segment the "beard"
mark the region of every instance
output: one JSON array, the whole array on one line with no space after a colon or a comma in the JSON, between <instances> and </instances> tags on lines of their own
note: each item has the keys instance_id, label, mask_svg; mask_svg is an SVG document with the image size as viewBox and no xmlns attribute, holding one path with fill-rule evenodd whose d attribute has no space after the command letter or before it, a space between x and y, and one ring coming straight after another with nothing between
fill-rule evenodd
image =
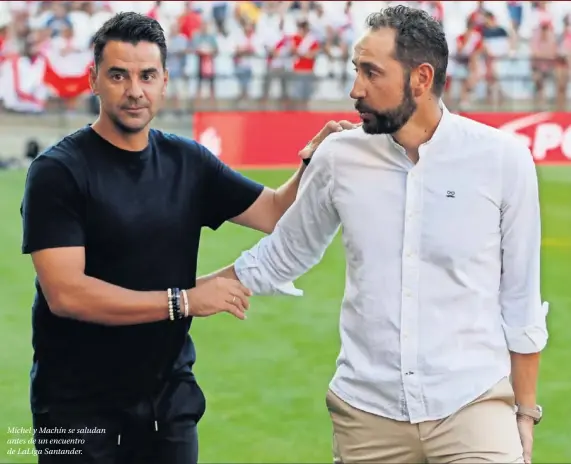
<instances>
[{"instance_id":1,"label":"beard","mask_svg":"<svg viewBox=\"0 0 571 464\"><path fill-rule=\"evenodd\" d=\"M400 104L395 108L383 111L378 111L366 105L362 100L358 100L355 104L355 109L364 115L362 127L367 134L393 134L402 128L410 119L416 110L417 105L413 97L409 80L405 80L405 84L403 90L403 98Z\"/></svg>"}]
</instances>

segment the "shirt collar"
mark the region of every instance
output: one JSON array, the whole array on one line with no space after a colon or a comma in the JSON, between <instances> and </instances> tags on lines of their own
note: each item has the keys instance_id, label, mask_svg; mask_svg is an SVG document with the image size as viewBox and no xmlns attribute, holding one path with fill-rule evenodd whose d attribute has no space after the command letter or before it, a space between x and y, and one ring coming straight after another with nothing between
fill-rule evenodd
<instances>
[{"instance_id":1,"label":"shirt collar","mask_svg":"<svg viewBox=\"0 0 571 464\"><path fill-rule=\"evenodd\" d=\"M448 109L440 99L439 105L442 111L442 116L432 137L426 142L419 147L419 156L421 157L426 154L426 150L429 150L436 146L441 142L448 139L448 135L452 124L452 115ZM388 137L392 145L400 152L406 155L406 151L401 145L397 143L390 134Z\"/></svg>"}]
</instances>

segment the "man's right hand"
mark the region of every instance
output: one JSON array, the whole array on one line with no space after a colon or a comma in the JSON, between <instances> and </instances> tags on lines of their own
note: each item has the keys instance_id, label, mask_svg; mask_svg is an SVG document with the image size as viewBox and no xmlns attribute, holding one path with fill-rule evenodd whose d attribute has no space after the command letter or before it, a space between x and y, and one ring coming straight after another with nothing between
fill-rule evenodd
<instances>
[{"instance_id":1,"label":"man's right hand","mask_svg":"<svg viewBox=\"0 0 571 464\"><path fill-rule=\"evenodd\" d=\"M249 297L252 296L252 292L241 284L238 280L216 277L205 282L187 292L189 301L189 315L195 317L206 317L223 312L227 312L242 320L246 318L245 312L249 307Z\"/></svg>"}]
</instances>

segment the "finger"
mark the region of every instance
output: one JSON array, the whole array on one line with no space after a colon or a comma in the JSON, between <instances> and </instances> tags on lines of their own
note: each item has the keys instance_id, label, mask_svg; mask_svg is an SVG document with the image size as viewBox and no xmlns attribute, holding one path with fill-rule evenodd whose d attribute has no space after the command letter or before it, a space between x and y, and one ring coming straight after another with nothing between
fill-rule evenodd
<instances>
[{"instance_id":1,"label":"finger","mask_svg":"<svg viewBox=\"0 0 571 464\"><path fill-rule=\"evenodd\" d=\"M342 125L338 122L333 120L330 120L325 126L320 133L320 136L322 133L325 137L326 136L332 133L342 131L343 129Z\"/></svg>"},{"instance_id":2,"label":"finger","mask_svg":"<svg viewBox=\"0 0 571 464\"><path fill-rule=\"evenodd\" d=\"M234 304L230 303L226 303L228 304L223 308L221 309L226 312L233 315L237 318L241 320L247 319L246 318L246 314L241 310Z\"/></svg>"},{"instance_id":3,"label":"finger","mask_svg":"<svg viewBox=\"0 0 571 464\"><path fill-rule=\"evenodd\" d=\"M356 126L355 124L349 121L345 120L341 120L340 122L339 120L339 125L341 126L343 130L350 130L355 128Z\"/></svg>"},{"instance_id":4,"label":"finger","mask_svg":"<svg viewBox=\"0 0 571 464\"><path fill-rule=\"evenodd\" d=\"M233 290L237 291L241 293L247 297L253 296L253 292L245 286L240 282L235 280L234 280L230 282L233 286Z\"/></svg>"},{"instance_id":5,"label":"finger","mask_svg":"<svg viewBox=\"0 0 571 464\"><path fill-rule=\"evenodd\" d=\"M238 308L244 311L249 309L250 304L249 301L248 296L243 293L239 292L233 292L232 295L232 304L236 305Z\"/></svg>"}]
</instances>

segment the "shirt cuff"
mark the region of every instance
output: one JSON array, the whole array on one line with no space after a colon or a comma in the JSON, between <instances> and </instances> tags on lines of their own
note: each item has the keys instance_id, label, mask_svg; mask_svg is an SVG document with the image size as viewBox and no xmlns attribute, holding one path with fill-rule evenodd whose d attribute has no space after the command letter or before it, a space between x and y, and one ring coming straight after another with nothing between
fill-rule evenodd
<instances>
[{"instance_id":1,"label":"shirt cuff","mask_svg":"<svg viewBox=\"0 0 571 464\"><path fill-rule=\"evenodd\" d=\"M530 325L523 327L510 327L504 323L503 328L509 351L521 354L528 354L541 352L546 346L548 338L548 332L544 322L540 324ZM541 307L542 311L542 316L541 320L544 321L549 308L549 302L544 302Z\"/></svg>"},{"instance_id":2,"label":"shirt cuff","mask_svg":"<svg viewBox=\"0 0 571 464\"><path fill-rule=\"evenodd\" d=\"M269 276L264 276L258 264L256 256L250 249L242 253L234 264L235 273L242 284L256 295L276 295L299 296L303 296L303 291L296 288L293 282L275 284Z\"/></svg>"}]
</instances>

